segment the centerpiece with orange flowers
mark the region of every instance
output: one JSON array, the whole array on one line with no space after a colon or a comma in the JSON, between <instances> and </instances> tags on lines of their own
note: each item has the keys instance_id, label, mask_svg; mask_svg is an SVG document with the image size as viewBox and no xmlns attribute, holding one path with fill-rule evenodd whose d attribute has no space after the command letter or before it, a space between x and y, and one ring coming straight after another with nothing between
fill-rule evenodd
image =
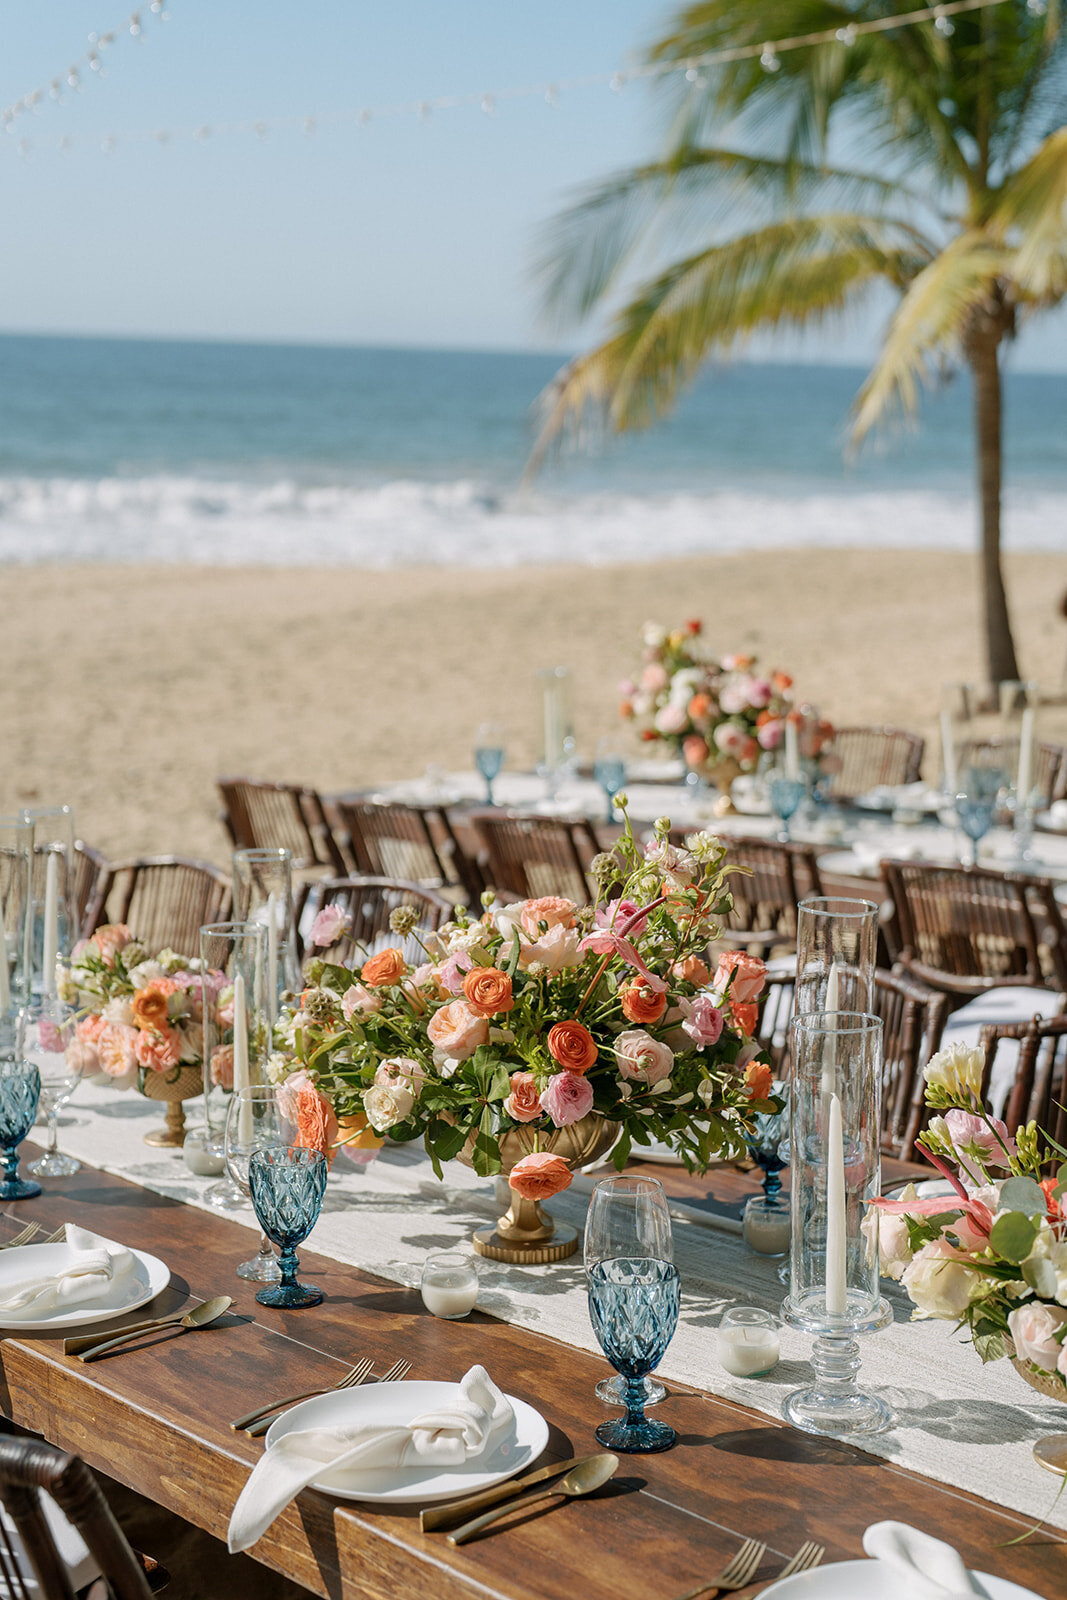
<instances>
[{"instance_id":1,"label":"centerpiece with orange flowers","mask_svg":"<svg viewBox=\"0 0 1067 1600\"><path fill-rule=\"evenodd\" d=\"M766 972L759 959L732 951L710 971L707 951L731 902L721 842L700 832L681 847L669 843L669 819L661 818L644 849L636 841L625 813L625 796L616 796L625 824L617 847L591 864L598 891L590 907L552 896L499 906L491 894L478 920L457 909L456 920L421 940L423 960L413 965L397 947L380 950L351 970L324 959L310 962L300 1011L278 1028L283 1047L268 1067L275 1082L304 1073L340 1123L361 1113L377 1133L397 1142L423 1138L438 1177L446 1160L461 1159L484 1177L507 1174L513 1199L508 1215L474 1237L480 1253L524 1261L558 1259L577 1248L576 1230L554 1225L539 1203L570 1185L574 1168L608 1154L621 1170L634 1147L668 1140L691 1168L703 1168L715 1155L742 1156L757 1114L778 1107L771 1097L771 1072L754 1037ZM391 918L396 935L415 939L416 912L402 907ZM323 944L335 940L341 929L324 923L313 936Z\"/></svg>"}]
</instances>

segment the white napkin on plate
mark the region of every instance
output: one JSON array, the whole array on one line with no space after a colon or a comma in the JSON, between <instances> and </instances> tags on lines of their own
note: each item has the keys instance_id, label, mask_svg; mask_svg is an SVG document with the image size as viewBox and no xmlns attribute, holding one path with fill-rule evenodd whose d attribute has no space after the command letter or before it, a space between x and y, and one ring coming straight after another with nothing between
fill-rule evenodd
<instances>
[{"instance_id":1,"label":"white napkin on plate","mask_svg":"<svg viewBox=\"0 0 1067 1600\"><path fill-rule=\"evenodd\" d=\"M981 1592L973 1584L965 1564L952 1546L906 1524L893 1521L885 1521L869 1526L863 1537L863 1547L867 1555L883 1563L893 1574L900 1587L898 1592L909 1600L969 1600Z\"/></svg>"},{"instance_id":2,"label":"white napkin on plate","mask_svg":"<svg viewBox=\"0 0 1067 1600\"><path fill-rule=\"evenodd\" d=\"M442 1468L457 1467L477 1456L492 1451L514 1424L514 1409L481 1366L473 1366L461 1380L455 1400L439 1409L413 1417L407 1425L393 1426L355 1421L348 1425L290 1432L275 1442L256 1465L237 1502L228 1529L228 1547L233 1554L253 1545L296 1495L311 1482L338 1470L374 1473L423 1466Z\"/></svg>"},{"instance_id":3,"label":"white napkin on plate","mask_svg":"<svg viewBox=\"0 0 1067 1600\"><path fill-rule=\"evenodd\" d=\"M22 1277L5 1282L0 1290L0 1315L6 1320L32 1320L56 1310L63 1311L91 1305L109 1292L113 1285L132 1271L135 1259L129 1249L69 1223L66 1227L67 1259L57 1272L46 1273L30 1270ZM19 1261L32 1269L33 1245L19 1249Z\"/></svg>"}]
</instances>

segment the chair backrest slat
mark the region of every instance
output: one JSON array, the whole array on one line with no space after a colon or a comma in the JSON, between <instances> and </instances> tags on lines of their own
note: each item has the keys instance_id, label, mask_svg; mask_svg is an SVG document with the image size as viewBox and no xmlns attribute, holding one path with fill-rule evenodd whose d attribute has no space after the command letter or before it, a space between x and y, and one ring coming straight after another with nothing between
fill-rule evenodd
<instances>
[{"instance_id":1,"label":"chair backrest slat","mask_svg":"<svg viewBox=\"0 0 1067 1600\"><path fill-rule=\"evenodd\" d=\"M286 848L290 850L294 870L326 866L339 875L346 870L346 864L329 824L321 797L317 791L307 786L233 777L216 779L216 784L223 802L222 820L235 848Z\"/></svg>"},{"instance_id":2,"label":"chair backrest slat","mask_svg":"<svg viewBox=\"0 0 1067 1600\"><path fill-rule=\"evenodd\" d=\"M391 801L337 799L335 805L339 823L344 832L355 871L362 875L379 875L394 879L419 882L431 887L454 890L473 907L482 886L477 877L476 866L463 851L444 806L415 806Z\"/></svg>"},{"instance_id":3,"label":"chair backrest slat","mask_svg":"<svg viewBox=\"0 0 1067 1600\"><path fill-rule=\"evenodd\" d=\"M471 815L485 858L484 874L490 886L522 897L563 896L582 906L593 898L594 890L586 869L600 847L593 826L583 817L552 817L508 811L482 811Z\"/></svg>"},{"instance_id":4,"label":"chair backrest slat","mask_svg":"<svg viewBox=\"0 0 1067 1600\"><path fill-rule=\"evenodd\" d=\"M228 915L231 898L231 879L222 869L202 861L159 855L110 864L95 905L90 933L107 921L125 923L151 953L167 946L187 955L199 955L199 927L223 920Z\"/></svg>"},{"instance_id":5,"label":"chair backrest slat","mask_svg":"<svg viewBox=\"0 0 1067 1600\"><path fill-rule=\"evenodd\" d=\"M826 785L826 794L838 801L852 800L876 787L901 785L918 781L925 745L922 736L901 729L875 726L837 728L832 745L832 753L839 764L839 770L831 775Z\"/></svg>"}]
</instances>

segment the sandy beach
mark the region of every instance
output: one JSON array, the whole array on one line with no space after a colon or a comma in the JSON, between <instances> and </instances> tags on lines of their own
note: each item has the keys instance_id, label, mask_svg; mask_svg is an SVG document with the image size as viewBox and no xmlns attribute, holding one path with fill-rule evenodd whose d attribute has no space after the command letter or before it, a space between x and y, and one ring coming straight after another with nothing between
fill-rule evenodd
<instances>
[{"instance_id":1,"label":"sandy beach","mask_svg":"<svg viewBox=\"0 0 1067 1600\"><path fill-rule=\"evenodd\" d=\"M509 728L509 765L527 766L535 759L538 723L536 668L561 663L574 668L577 735L584 754L617 725L616 684L636 663L641 622L702 616L712 648L748 651L794 675L799 692L839 724L886 721L934 736L941 682L980 676L976 560L953 553L795 550L642 564L467 570L419 568L385 572L82 565L7 567L2 575L9 665L0 688L5 743L2 806L70 801L82 836L114 857L165 850L226 862L229 847L217 818L216 774L229 773L309 782L329 791L421 773L429 762L468 767L473 730L489 717ZM1021 670L1052 692L1059 688L1067 632L1057 610L1067 574L1059 556L1024 553L1006 561ZM1043 710L1041 735L1067 738L1067 705Z\"/></svg>"}]
</instances>

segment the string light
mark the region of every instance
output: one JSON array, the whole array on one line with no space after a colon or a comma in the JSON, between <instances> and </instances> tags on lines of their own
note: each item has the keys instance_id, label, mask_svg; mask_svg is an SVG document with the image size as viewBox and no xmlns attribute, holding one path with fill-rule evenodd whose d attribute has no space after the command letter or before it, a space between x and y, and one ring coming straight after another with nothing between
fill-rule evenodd
<instances>
[{"instance_id":1,"label":"string light","mask_svg":"<svg viewBox=\"0 0 1067 1600\"><path fill-rule=\"evenodd\" d=\"M562 93L603 87L620 94L631 81L666 79L679 74L697 91L706 85L708 68L756 59L767 74L780 71L784 54L828 44L853 47L859 38L931 22L944 38L955 33L952 17L1009 3L1005 0L940 0L910 12L887 15L813 33L714 50L681 60L649 62L622 70L501 89L361 108L332 114L300 115L108 135L104 143L110 154L120 143L155 143L158 147L183 139L203 143L215 136L252 133L263 139L272 131L293 130L307 135L321 128L354 124L364 129L372 120L412 115L424 123L436 112L473 107L494 118L502 103L535 96L557 108ZM142 7L109 33L90 35L90 52L45 86L0 112L0 124L10 131L14 120L46 96L59 100L63 79L72 90L80 87L83 66L99 72L99 51L115 42L123 31L143 39ZM161 22L170 18L162 0L153 0L148 11ZM1027 10L1034 16L1045 15L1048 0L1027 0ZM64 135L58 146L64 152L76 142L71 135Z\"/></svg>"}]
</instances>

